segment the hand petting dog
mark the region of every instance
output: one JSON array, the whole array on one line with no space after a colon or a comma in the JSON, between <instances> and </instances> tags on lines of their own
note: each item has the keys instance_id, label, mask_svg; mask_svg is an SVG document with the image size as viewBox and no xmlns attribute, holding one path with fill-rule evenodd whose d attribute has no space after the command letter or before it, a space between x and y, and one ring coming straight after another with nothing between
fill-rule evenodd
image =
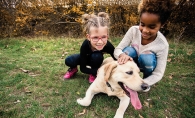
<instances>
[{"instance_id":1,"label":"hand petting dog","mask_svg":"<svg viewBox=\"0 0 195 118\"><path fill-rule=\"evenodd\" d=\"M119 64L125 64L128 60L133 61L133 59L129 56L124 53L120 54L120 55L117 61L118 61Z\"/></svg>"}]
</instances>

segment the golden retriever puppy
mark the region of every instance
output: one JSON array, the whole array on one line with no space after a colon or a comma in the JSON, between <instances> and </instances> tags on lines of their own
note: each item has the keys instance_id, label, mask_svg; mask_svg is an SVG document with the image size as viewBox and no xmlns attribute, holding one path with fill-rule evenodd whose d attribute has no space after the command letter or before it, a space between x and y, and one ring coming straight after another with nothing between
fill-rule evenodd
<instances>
[{"instance_id":1,"label":"golden retriever puppy","mask_svg":"<svg viewBox=\"0 0 195 118\"><path fill-rule=\"evenodd\" d=\"M110 57L105 59L101 67L99 68L97 76L95 80L90 86L86 92L86 96L82 99L82 98L77 99L77 103L83 106L89 106L95 94L101 93L105 93L109 96L116 96L120 99L120 103L114 118L123 118L123 116L130 102L130 100L135 109L141 109L142 106L140 102L136 91L140 91L148 89L149 86L142 81L144 80L140 77L139 73L140 71L136 64L132 61L128 61L127 63L120 65Z\"/></svg>"}]
</instances>

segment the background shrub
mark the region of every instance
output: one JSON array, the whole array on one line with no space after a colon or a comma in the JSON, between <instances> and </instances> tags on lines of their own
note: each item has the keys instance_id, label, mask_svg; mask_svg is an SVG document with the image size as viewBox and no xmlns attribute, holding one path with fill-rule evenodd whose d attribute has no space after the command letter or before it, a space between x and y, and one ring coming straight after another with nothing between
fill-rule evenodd
<instances>
[{"instance_id":1,"label":"background shrub","mask_svg":"<svg viewBox=\"0 0 195 118\"><path fill-rule=\"evenodd\" d=\"M26 36L33 36L46 35L59 36L78 37L82 37L81 28L81 15L85 13L95 13L103 11L109 13L111 20L111 28L110 35L115 36L120 36L124 35L130 26L138 24L139 21L137 9L137 6L140 0L0 0L0 37ZM184 37L193 38L195 34L195 24L193 23L195 20L195 0L176 0L175 5L175 9L171 17L165 26L161 31L166 35L179 39L181 39Z\"/></svg>"}]
</instances>

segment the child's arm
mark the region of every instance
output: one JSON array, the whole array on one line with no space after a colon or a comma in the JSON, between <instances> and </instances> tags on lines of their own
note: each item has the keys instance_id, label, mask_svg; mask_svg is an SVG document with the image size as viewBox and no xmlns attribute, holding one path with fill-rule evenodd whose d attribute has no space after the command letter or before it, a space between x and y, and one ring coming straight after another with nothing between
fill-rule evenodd
<instances>
[{"instance_id":1,"label":"child's arm","mask_svg":"<svg viewBox=\"0 0 195 118\"><path fill-rule=\"evenodd\" d=\"M114 52L115 48L110 41L107 41L107 43L103 50L103 52L105 52L109 54L110 54L110 55L115 61L116 59L114 56Z\"/></svg>"},{"instance_id":2,"label":"child's arm","mask_svg":"<svg viewBox=\"0 0 195 118\"><path fill-rule=\"evenodd\" d=\"M115 49L114 51L114 55L116 59L118 59L119 64L121 64L125 63L130 59L131 61L132 58L127 55L122 51L125 47L130 46L131 42L133 39L133 33L135 28L133 27L131 27L127 32L124 37Z\"/></svg>"}]
</instances>

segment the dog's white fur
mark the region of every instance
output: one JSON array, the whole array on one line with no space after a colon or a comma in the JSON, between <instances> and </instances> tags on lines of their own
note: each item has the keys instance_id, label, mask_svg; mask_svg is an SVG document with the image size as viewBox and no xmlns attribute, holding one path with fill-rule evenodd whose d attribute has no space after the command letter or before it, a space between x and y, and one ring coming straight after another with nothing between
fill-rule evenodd
<instances>
[{"instance_id":1,"label":"dog's white fur","mask_svg":"<svg viewBox=\"0 0 195 118\"><path fill-rule=\"evenodd\" d=\"M125 94L123 89L119 86L118 82L122 82L123 83L130 88L135 91L142 91L142 87L141 86L143 83L143 79L140 77L139 72L140 71L136 64L132 61L128 61L127 63L120 65L119 65L117 61L115 61L111 58L106 58L103 63L101 67L99 68L97 76L95 80L90 86L88 89L84 98L77 99L78 104L82 105L83 106L88 106L91 104L92 98L93 98L95 94L100 93L100 92L108 94L108 96L116 96L120 99L120 103L114 118L123 118L124 113L126 110L130 102L130 98ZM106 81L109 83L114 91L110 90L112 89L106 85ZM128 72L133 72L132 74L128 74Z\"/></svg>"}]
</instances>

